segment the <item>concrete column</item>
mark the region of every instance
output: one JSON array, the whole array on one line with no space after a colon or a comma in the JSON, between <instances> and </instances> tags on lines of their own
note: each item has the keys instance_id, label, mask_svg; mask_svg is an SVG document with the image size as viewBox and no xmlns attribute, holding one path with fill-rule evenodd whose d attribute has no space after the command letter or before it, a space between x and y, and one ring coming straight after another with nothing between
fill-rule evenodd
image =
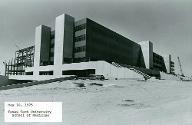
<instances>
[{"instance_id":1,"label":"concrete column","mask_svg":"<svg viewBox=\"0 0 192 125\"><path fill-rule=\"evenodd\" d=\"M167 73L171 73L171 69L170 71L171 67L171 55L165 55L163 56L164 62L166 67Z\"/></svg>"},{"instance_id":2,"label":"concrete column","mask_svg":"<svg viewBox=\"0 0 192 125\"><path fill-rule=\"evenodd\" d=\"M153 43L149 41L143 41L139 43L141 47L144 58L144 60L146 68L151 69L153 69Z\"/></svg>"},{"instance_id":3,"label":"concrete column","mask_svg":"<svg viewBox=\"0 0 192 125\"><path fill-rule=\"evenodd\" d=\"M56 16L55 27L55 41L54 58L54 68L55 66L54 75L57 77L61 77L62 75L62 68L61 68L64 63L68 63L71 61L69 60L73 58L73 46L74 28L74 18L68 15L64 14L57 17Z\"/></svg>"},{"instance_id":4,"label":"concrete column","mask_svg":"<svg viewBox=\"0 0 192 125\"><path fill-rule=\"evenodd\" d=\"M34 75L37 76L39 75L38 67L42 65L44 65L48 62L49 62L50 45L51 39L50 40L51 36L51 28L43 25L39 25L41 26L36 27L35 36L35 49L34 62L34 66L35 72L34 70Z\"/></svg>"}]
</instances>

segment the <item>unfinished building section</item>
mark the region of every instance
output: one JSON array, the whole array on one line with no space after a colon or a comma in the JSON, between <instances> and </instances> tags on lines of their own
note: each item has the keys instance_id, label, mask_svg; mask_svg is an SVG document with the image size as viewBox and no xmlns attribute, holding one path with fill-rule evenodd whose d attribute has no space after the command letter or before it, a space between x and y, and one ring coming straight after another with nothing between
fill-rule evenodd
<instances>
[{"instance_id":1,"label":"unfinished building section","mask_svg":"<svg viewBox=\"0 0 192 125\"><path fill-rule=\"evenodd\" d=\"M25 72L25 68L28 67L33 67L34 65L34 46L29 46L31 47L24 48L16 51L15 54L15 58L11 60L7 63L4 65L6 65L5 70L5 74L6 76L11 75L23 75L27 74Z\"/></svg>"},{"instance_id":2,"label":"unfinished building section","mask_svg":"<svg viewBox=\"0 0 192 125\"><path fill-rule=\"evenodd\" d=\"M92 74L105 75L105 77L109 77L128 78L128 74L137 74L141 75L145 74L144 76L150 75L151 76L160 77L160 72L170 73L174 74L174 62L169 58L165 58L159 54L153 51L153 43L150 41L143 41L139 43L135 42L88 18L86 18L79 20L75 20L75 18L67 14L63 14L55 18L55 26L54 30L50 27L42 25L36 27L35 38L35 46L33 46L19 50L16 53L15 59L13 59L6 64L6 75L9 75L10 78L18 78L38 80L42 78L43 79L49 79L67 76L68 75L88 75ZM100 61L104 61L101 66ZM105 69L106 65L107 67L112 69ZM116 73L120 73L122 75L117 75ZM115 68L113 64L117 64ZM102 71L103 68L106 71ZM123 74L119 72L121 70Z\"/></svg>"}]
</instances>

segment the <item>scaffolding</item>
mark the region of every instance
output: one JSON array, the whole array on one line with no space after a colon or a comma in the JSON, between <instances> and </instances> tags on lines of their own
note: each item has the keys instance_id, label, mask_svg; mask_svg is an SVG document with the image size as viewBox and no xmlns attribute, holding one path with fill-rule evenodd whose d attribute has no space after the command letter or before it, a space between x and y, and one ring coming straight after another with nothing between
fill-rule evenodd
<instances>
[{"instance_id":1,"label":"scaffolding","mask_svg":"<svg viewBox=\"0 0 192 125\"><path fill-rule=\"evenodd\" d=\"M34 63L34 46L32 46L22 49L20 49L15 52L15 58L8 61L10 62L6 63L5 64L5 74L6 76L13 75L25 75L25 68L28 67L33 67Z\"/></svg>"}]
</instances>

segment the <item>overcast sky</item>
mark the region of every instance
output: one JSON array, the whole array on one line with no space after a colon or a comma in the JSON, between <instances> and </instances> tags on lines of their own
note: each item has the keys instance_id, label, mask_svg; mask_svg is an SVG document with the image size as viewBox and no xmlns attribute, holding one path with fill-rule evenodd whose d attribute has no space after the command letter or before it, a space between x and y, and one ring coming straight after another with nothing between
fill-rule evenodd
<instances>
[{"instance_id":1,"label":"overcast sky","mask_svg":"<svg viewBox=\"0 0 192 125\"><path fill-rule=\"evenodd\" d=\"M21 48L29 46L34 44L35 27L42 24L50 26L54 28L55 17L61 14L66 13L76 18L76 20L87 17L113 30L138 43L143 40L149 40L153 42L154 46L154 51L160 54L171 54L176 57L179 56L181 60L184 72L192 75L192 28L192 0L116 0L118 1L112 0L63 0L0 0L0 70L2 74L4 72L2 68L3 67L2 62L11 58L14 57L14 52L18 49L16 45ZM178 65L176 61L176 65Z\"/></svg>"}]
</instances>

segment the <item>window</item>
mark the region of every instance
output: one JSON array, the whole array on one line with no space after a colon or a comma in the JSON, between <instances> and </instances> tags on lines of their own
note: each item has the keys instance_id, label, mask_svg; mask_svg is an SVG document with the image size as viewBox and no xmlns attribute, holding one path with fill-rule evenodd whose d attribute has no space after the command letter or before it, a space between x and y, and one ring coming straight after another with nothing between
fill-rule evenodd
<instances>
[{"instance_id":1,"label":"window","mask_svg":"<svg viewBox=\"0 0 192 125\"><path fill-rule=\"evenodd\" d=\"M33 72L26 72L26 75L33 75Z\"/></svg>"},{"instance_id":2,"label":"window","mask_svg":"<svg viewBox=\"0 0 192 125\"><path fill-rule=\"evenodd\" d=\"M80 46L82 47L77 47L75 48L75 52L82 52L86 51L86 46Z\"/></svg>"},{"instance_id":3,"label":"window","mask_svg":"<svg viewBox=\"0 0 192 125\"><path fill-rule=\"evenodd\" d=\"M75 27L75 31L77 31L82 30L86 28L86 24L83 24L79 25Z\"/></svg>"},{"instance_id":4,"label":"window","mask_svg":"<svg viewBox=\"0 0 192 125\"><path fill-rule=\"evenodd\" d=\"M62 75L75 75L79 77L86 77L90 75L91 74L95 74L95 69L84 69L82 70L70 70L62 71Z\"/></svg>"},{"instance_id":5,"label":"window","mask_svg":"<svg viewBox=\"0 0 192 125\"><path fill-rule=\"evenodd\" d=\"M85 34L75 37L75 42L82 41L86 39L86 35Z\"/></svg>"},{"instance_id":6,"label":"window","mask_svg":"<svg viewBox=\"0 0 192 125\"><path fill-rule=\"evenodd\" d=\"M39 75L53 75L53 71L41 71L40 70Z\"/></svg>"},{"instance_id":7,"label":"window","mask_svg":"<svg viewBox=\"0 0 192 125\"><path fill-rule=\"evenodd\" d=\"M50 52L50 57L53 57L54 56L54 52Z\"/></svg>"}]
</instances>

